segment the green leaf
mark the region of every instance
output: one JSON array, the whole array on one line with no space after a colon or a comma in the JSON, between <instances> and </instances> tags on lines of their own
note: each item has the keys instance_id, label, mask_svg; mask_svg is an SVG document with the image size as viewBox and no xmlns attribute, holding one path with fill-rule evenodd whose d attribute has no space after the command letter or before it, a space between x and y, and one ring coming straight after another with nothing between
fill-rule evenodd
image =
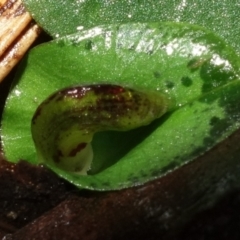
<instances>
[{"instance_id":1,"label":"green leaf","mask_svg":"<svg viewBox=\"0 0 240 240\"><path fill-rule=\"evenodd\" d=\"M239 114L240 92L239 70L240 61L232 49L225 44L223 40L203 28L186 24L170 23L136 23L134 24L117 24L100 26L41 45L31 50L20 66L17 82L8 99L3 116L2 127L2 138L5 154L8 159L15 162L22 158L37 165L37 160L30 129L31 119L38 105L53 92L70 85L104 83L117 84L145 90L162 92L175 100L175 109L146 127L142 127L128 132L103 132L96 135L93 142L93 148L95 156L91 174L87 176L81 176L63 171L55 167L48 165L58 174L81 188L101 190L119 189L140 184L165 174L170 171L191 161L208 150L228 136L240 126Z\"/></svg>"},{"instance_id":2,"label":"green leaf","mask_svg":"<svg viewBox=\"0 0 240 240\"><path fill-rule=\"evenodd\" d=\"M22 0L27 8L33 15L37 22L48 32L54 37L63 36L75 32L83 28L88 28L103 24L134 22L167 21L180 22L187 22L204 26L213 31L223 38L240 52L240 43L238 39L240 28L239 22L240 20L240 6L238 0L217 0L213 1L205 0L198 1L194 0L153 0L149 1L141 0L136 1L123 0L119 1L107 0L98 1L94 0L83 0L79 1L65 0L60 0L56 1L50 0Z\"/></svg>"}]
</instances>

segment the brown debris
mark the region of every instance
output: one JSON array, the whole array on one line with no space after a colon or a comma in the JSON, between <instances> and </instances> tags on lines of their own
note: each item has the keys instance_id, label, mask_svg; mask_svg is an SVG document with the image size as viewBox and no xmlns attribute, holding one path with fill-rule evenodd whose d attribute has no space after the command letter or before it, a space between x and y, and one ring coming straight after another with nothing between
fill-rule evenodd
<instances>
[{"instance_id":1,"label":"brown debris","mask_svg":"<svg viewBox=\"0 0 240 240\"><path fill-rule=\"evenodd\" d=\"M29 13L25 11L25 9L20 0L0 0L0 83L20 60L28 49L38 36L41 30L39 26L34 23Z\"/></svg>"},{"instance_id":2,"label":"brown debris","mask_svg":"<svg viewBox=\"0 0 240 240\"><path fill-rule=\"evenodd\" d=\"M0 209L0 230L5 231L9 233L14 232L28 223L32 221L48 210L55 206L68 196L68 190L74 190L74 187L60 179L55 174L40 166L39 167L30 165L27 162L21 161L17 164L10 163L6 161L0 156L0 205L2 206Z\"/></svg>"}]
</instances>

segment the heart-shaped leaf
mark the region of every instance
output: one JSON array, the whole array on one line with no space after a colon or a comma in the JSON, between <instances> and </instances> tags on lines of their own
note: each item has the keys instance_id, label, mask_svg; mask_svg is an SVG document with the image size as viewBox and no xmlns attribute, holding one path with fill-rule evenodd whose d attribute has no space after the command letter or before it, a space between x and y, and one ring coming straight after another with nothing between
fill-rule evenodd
<instances>
[{"instance_id":1,"label":"heart-shaped leaf","mask_svg":"<svg viewBox=\"0 0 240 240\"><path fill-rule=\"evenodd\" d=\"M95 155L91 173L86 176L82 176L64 171L49 165L57 173L81 188L101 190L119 189L140 184L160 176L194 159L228 136L239 127L240 123L239 102L240 104L239 60L234 51L219 38L212 33L200 27L186 24L170 23L136 23L134 24L117 24L100 26L58 39L34 48L24 60L21 65L18 74L18 80L7 101L2 123L2 140L5 154L8 159L15 162L22 158L37 165L35 149L32 141L30 126L32 117L38 105L53 92L70 85L105 83L116 84L149 91L163 92L175 101L175 108L162 118L145 127L123 133L115 132L103 132L96 135L93 142L93 149Z\"/></svg>"}]
</instances>

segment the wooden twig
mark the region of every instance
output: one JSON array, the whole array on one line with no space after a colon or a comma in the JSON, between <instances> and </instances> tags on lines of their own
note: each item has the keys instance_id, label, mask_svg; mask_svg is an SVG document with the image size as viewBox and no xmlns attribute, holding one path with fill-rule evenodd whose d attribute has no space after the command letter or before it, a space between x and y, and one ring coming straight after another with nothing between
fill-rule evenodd
<instances>
[{"instance_id":1,"label":"wooden twig","mask_svg":"<svg viewBox=\"0 0 240 240\"><path fill-rule=\"evenodd\" d=\"M34 23L29 13L25 9L20 0L0 0L0 83L12 69L19 61L37 37L41 31L39 26Z\"/></svg>"}]
</instances>

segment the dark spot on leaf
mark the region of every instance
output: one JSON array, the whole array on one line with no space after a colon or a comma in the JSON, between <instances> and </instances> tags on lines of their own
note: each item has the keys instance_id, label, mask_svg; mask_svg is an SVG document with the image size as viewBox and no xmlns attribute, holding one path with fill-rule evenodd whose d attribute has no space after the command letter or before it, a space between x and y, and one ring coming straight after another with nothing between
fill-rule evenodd
<instances>
[{"instance_id":1,"label":"dark spot on leaf","mask_svg":"<svg viewBox=\"0 0 240 240\"><path fill-rule=\"evenodd\" d=\"M201 154L206 151L206 147L204 145L199 147L198 147L193 150L189 157L190 159L191 156L195 157L200 155Z\"/></svg>"},{"instance_id":2,"label":"dark spot on leaf","mask_svg":"<svg viewBox=\"0 0 240 240\"><path fill-rule=\"evenodd\" d=\"M130 175L128 178L128 181L132 183L138 183L139 181L139 176Z\"/></svg>"},{"instance_id":3,"label":"dark spot on leaf","mask_svg":"<svg viewBox=\"0 0 240 240\"><path fill-rule=\"evenodd\" d=\"M172 89L174 86L174 82L170 81L166 81L165 84L168 89Z\"/></svg>"},{"instance_id":4,"label":"dark spot on leaf","mask_svg":"<svg viewBox=\"0 0 240 240\"><path fill-rule=\"evenodd\" d=\"M151 55L155 52L152 50L147 50L147 54L150 55Z\"/></svg>"},{"instance_id":5,"label":"dark spot on leaf","mask_svg":"<svg viewBox=\"0 0 240 240\"><path fill-rule=\"evenodd\" d=\"M216 65L212 64L209 60L202 65L200 72L200 76L203 81L202 92L207 92L217 87L221 86L225 84L231 80L236 79L235 73L234 72L230 70L226 70L223 65Z\"/></svg>"},{"instance_id":6,"label":"dark spot on leaf","mask_svg":"<svg viewBox=\"0 0 240 240\"><path fill-rule=\"evenodd\" d=\"M199 112L198 109L195 109L193 112L193 114L197 114Z\"/></svg>"},{"instance_id":7,"label":"dark spot on leaf","mask_svg":"<svg viewBox=\"0 0 240 240\"><path fill-rule=\"evenodd\" d=\"M179 164L178 161L173 161L166 166L159 169L152 169L151 172L151 176L158 177L156 176L161 176L161 175L166 173L170 171L171 170L175 169ZM178 158L179 160L179 157Z\"/></svg>"},{"instance_id":8,"label":"dark spot on leaf","mask_svg":"<svg viewBox=\"0 0 240 240\"><path fill-rule=\"evenodd\" d=\"M173 161L171 162L166 166L162 169L163 173L165 173L176 168L179 164L177 161Z\"/></svg>"},{"instance_id":9,"label":"dark spot on leaf","mask_svg":"<svg viewBox=\"0 0 240 240\"><path fill-rule=\"evenodd\" d=\"M85 49L88 50L92 50L93 46L93 42L90 40L88 40L85 44Z\"/></svg>"},{"instance_id":10,"label":"dark spot on leaf","mask_svg":"<svg viewBox=\"0 0 240 240\"><path fill-rule=\"evenodd\" d=\"M193 84L193 82L191 78L187 77L182 77L181 81L184 86L189 87Z\"/></svg>"},{"instance_id":11,"label":"dark spot on leaf","mask_svg":"<svg viewBox=\"0 0 240 240\"><path fill-rule=\"evenodd\" d=\"M204 145L205 146L207 147L210 146L214 143L214 138L208 137L206 137L206 139L205 137L203 141Z\"/></svg>"},{"instance_id":12,"label":"dark spot on leaf","mask_svg":"<svg viewBox=\"0 0 240 240\"><path fill-rule=\"evenodd\" d=\"M111 186L109 182L104 182L103 181L102 186L106 187L110 187Z\"/></svg>"},{"instance_id":13,"label":"dark spot on leaf","mask_svg":"<svg viewBox=\"0 0 240 240\"><path fill-rule=\"evenodd\" d=\"M211 111L211 108L207 107L205 108L201 111L203 113ZM208 103L210 103L209 101Z\"/></svg>"},{"instance_id":14,"label":"dark spot on leaf","mask_svg":"<svg viewBox=\"0 0 240 240\"><path fill-rule=\"evenodd\" d=\"M58 46L61 47L65 47L66 44L65 44L64 40L61 40L61 38L58 42Z\"/></svg>"},{"instance_id":15,"label":"dark spot on leaf","mask_svg":"<svg viewBox=\"0 0 240 240\"><path fill-rule=\"evenodd\" d=\"M178 161L178 159L179 161L182 157L178 155L174 157L174 160Z\"/></svg>"},{"instance_id":16,"label":"dark spot on leaf","mask_svg":"<svg viewBox=\"0 0 240 240\"><path fill-rule=\"evenodd\" d=\"M161 77L161 75L159 71L156 71L153 73L155 78L157 78L157 79Z\"/></svg>"},{"instance_id":17,"label":"dark spot on leaf","mask_svg":"<svg viewBox=\"0 0 240 240\"><path fill-rule=\"evenodd\" d=\"M128 50L133 51L131 50L135 50L135 45L133 44L129 46Z\"/></svg>"},{"instance_id":18,"label":"dark spot on leaf","mask_svg":"<svg viewBox=\"0 0 240 240\"><path fill-rule=\"evenodd\" d=\"M215 116L211 118L210 121L210 125L213 126L218 122L219 122L220 119L217 117Z\"/></svg>"},{"instance_id":19,"label":"dark spot on leaf","mask_svg":"<svg viewBox=\"0 0 240 240\"><path fill-rule=\"evenodd\" d=\"M210 135L215 138L220 137L223 135L226 130L232 123L231 124L231 119L225 118L223 119L219 119L219 121L217 121L210 131Z\"/></svg>"},{"instance_id":20,"label":"dark spot on leaf","mask_svg":"<svg viewBox=\"0 0 240 240\"><path fill-rule=\"evenodd\" d=\"M142 178L144 178L148 176L149 176L149 174L145 172L142 170L141 169L140 173L139 173Z\"/></svg>"},{"instance_id":21,"label":"dark spot on leaf","mask_svg":"<svg viewBox=\"0 0 240 240\"><path fill-rule=\"evenodd\" d=\"M152 169L151 172L151 176L159 176L163 173L164 173L163 169Z\"/></svg>"},{"instance_id":22,"label":"dark spot on leaf","mask_svg":"<svg viewBox=\"0 0 240 240\"><path fill-rule=\"evenodd\" d=\"M93 187L93 189L97 187L97 184L95 183L91 183L89 184L92 189Z\"/></svg>"}]
</instances>

